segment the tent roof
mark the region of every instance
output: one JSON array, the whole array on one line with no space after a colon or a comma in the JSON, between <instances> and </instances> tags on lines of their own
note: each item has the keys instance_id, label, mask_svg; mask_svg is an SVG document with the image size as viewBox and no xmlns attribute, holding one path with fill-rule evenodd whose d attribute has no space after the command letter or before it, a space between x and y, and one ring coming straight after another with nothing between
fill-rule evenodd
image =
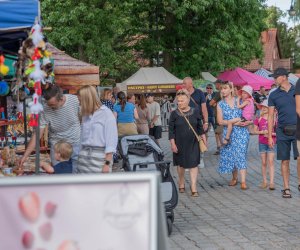
<instances>
[{"instance_id":1,"label":"tent roof","mask_svg":"<svg viewBox=\"0 0 300 250\"><path fill-rule=\"evenodd\" d=\"M258 70L253 74L256 74L263 77L274 81L274 78L273 77L269 77L270 73L271 74L273 73L263 68L262 68ZM294 74L290 73L288 77L290 83L294 85L295 85L297 81L299 78Z\"/></svg>"},{"instance_id":2,"label":"tent roof","mask_svg":"<svg viewBox=\"0 0 300 250\"><path fill-rule=\"evenodd\" d=\"M152 67L154 68L147 67L143 67L145 68L141 68L134 74L126 80L122 82L122 85L145 85L166 84L182 84L182 80L176 77L166 70L165 68L161 67Z\"/></svg>"},{"instance_id":3,"label":"tent roof","mask_svg":"<svg viewBox=\"0 0 300 250\"><path fill-rule=\"evenodd\" d=\"M52 54L51 58L54 59L54 68L55 80L56 84L60 86L64 89L68 89L70 93L76 93L79 88L86 85L93 85L95 86L100 84L99 75L99 67L76 59L68 55L64 52L58 49L51 44L47 44L47 48Z\"/></svg>"},{"instance_id":4,"label":"tent roof","mask_svg":"<svg viewBox=\"0 0 300 250\"><path fill-rule=\"evenodd\" d=\"M30 28L33 24L35 20L35 18L39 16L39 0L0 0L0 31L14 30L18 30L26 28Z\"/></svg>"},{"instance_id":5,"label":"tent roof","mask_svg":"<svg viewBox=\"0 0 300 250\"><path fill-rule=\"evenodd\" d=\"M35 21L36 17L39 17L39 0L0 0L0 51L7 53L16 55L23 40L27 39L29 29L31 28Z\"/></svg>"},{"instance_id":6,"label":"tent roof","mask_svg":"<svg viewBox=\"0 0 300 250\"><path fill-rule=\"evenodd\" d=\"M274 83L274 80L269 80L265 78L240 68L235 68L237 69L227 71L222 73L218 76L218 79L220 79L224 81L230 81L234 83L234 85L241 86L245 85L249 85L255 90L259 90L260 86L264 86L266 89L270 89L272 84Z\"/></svg>"},{"instance_id":7,"label":"tent roof","mask_svg":"<svg viewBox=\"0 0 300 250\"><path fill-rule=\"evenodd\" d=\"M209 82L214 82L218 79L214 77L211 73L207 72L201 72L201 74L204 80L211 81Z\"/></svg>"}]
</instances>

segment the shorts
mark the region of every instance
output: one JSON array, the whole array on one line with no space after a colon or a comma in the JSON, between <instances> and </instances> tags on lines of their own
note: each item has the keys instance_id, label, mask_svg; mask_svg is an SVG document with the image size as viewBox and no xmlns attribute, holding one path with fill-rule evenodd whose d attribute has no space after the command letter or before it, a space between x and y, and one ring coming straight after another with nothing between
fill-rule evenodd
<instances>
[{"instance_id":1,"label":"shorts","mask_svg":"<svg viewBox=\"0 0 300 250\"><path fill-rule=\"evenodd\" d=\"M153 138L158 139L162 138L162 127L160 126L154 126L154 127L149 129L149 135L155 137Z\"/></svg>"},{"instance_id":2,"label":"shorts","mask_svg":"<svg viewBox=\"0 0 300 250\"><path fill-rule=\"evenodd\" d=\"M295 139L289 140L279 140L277 136L277 160L290 160L290 156L291 146L293 147L293 153L294 159L297 159L298 155L299 156L297 148L297 143Z\"/></svg>"},{"instance_id":3,"label":"shorts","mask_svg":"<svg viewBox=\"0 0 300 250\"><path fill-rule=\"evenodd\" d=\"M275 144L273 148L270 148L269 145L265 144L259 143L259 153L275 153L277 149L277 144Z\"/></svg>"}]
</instances>

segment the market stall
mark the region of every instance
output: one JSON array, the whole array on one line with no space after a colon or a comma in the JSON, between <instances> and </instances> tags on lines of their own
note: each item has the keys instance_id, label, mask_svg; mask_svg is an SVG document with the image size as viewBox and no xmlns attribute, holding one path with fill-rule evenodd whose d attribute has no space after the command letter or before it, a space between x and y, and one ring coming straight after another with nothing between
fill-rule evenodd
<instances>
[{"instance_id":1,"label":"market stall","mask_svg":"<svg viewBox=\"0 0 300 250\"><path fill-rule=\"evenodd\" d=\"M268 76L272 74L273 73L263 68L261 68L254 73L255 74L261 76L270 80L273 80L274 82L274 78ZM291 84L296 85L296 83L298 80L299 79L295 74L291 73L290 73L288 77L288 79Z\"/></svg>"},{"instance_id":2,"label":"market stall","mask_svg":"<svg viewBox=\"0 0 300 250\"><path fill-rule=\"evenodd\" d=\"M71 94L76 94L79 89L83 86L88 85L97 86L100 84L99 71L99 67L76 59L68 55L64 52L58 49L52 45L48 43L48 49L51 53L54 61L54 73L55 83L61 87L62 89L66 90Z\"/></svg>"},{"instance_id":3,"label":"market stall","mask_svg":"<svg viewBox=\"0 0 300 250\"><path fill-rule=\"evenodd\" d=\"M169 72L163 67L155 67L151 68L149 67L145 67L138 70L138 71L126 80L121 83L117 85L120 89L129 93L139 94L148 93L153 93L157 97L165 95L175 95L176 91L176 86L182 84L182 80L176 77Z\"/></svg>"},{"instance_id":4,"label":"market stall","mask_svg":"<svg viewBox=\"0 0 300 250\"><path fill-rule=\"evenodd\" d=\"M255 74L247 71L241 68L237 68L233 70L229 70L222 73L218 76L218 79L225 81L229 81L233 82L234 85L239 86L249 85L256 91L260 89L260 86L264 86L266 89L270 89L272 84L274 83L274 80L270 80Z\"/></svg>"}]
</instances>

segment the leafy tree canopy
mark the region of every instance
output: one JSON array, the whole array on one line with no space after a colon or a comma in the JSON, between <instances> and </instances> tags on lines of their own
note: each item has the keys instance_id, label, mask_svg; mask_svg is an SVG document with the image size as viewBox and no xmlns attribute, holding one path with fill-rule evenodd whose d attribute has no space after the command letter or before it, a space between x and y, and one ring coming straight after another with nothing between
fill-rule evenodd
<instances>
[{"instance_id":1,"label":"leafy tree canopy","mask_svg":"<svg viewBox=\"0 0 300 250\"><path fill-rule=\"evenodd\" d=\"M259 41L260 33L266 26L264 21L265 11L263 0L224 0L220 1L200 0L129 0L122 1L114 0L109 1L101 0L83 0L79 1L71 0L42 0L42 9L44 24L53 27L53 31L49 35L49 40L73 56L100 66L101 72L108 72L112 76L121 80L125 78L138 67L134 59L133 50L142 52L144 58L149 59L152 65L161 65L180 77L186 76L199 77L201 71L217 72L230 68L247 64L251 59L262 57L262 47Z\"/></svg>"}]
</instances>

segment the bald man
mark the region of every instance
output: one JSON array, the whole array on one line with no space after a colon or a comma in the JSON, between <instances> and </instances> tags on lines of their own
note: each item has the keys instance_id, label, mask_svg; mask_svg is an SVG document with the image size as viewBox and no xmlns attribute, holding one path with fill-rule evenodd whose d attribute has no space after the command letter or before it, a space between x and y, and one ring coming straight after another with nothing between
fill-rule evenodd
<instances>
[{"instance_id":1,"label":"bald man","mask_svg":"<svg viewBox=\"0 0 300 250\"><path fill-rule=\"evenodd\" d=\"M191 77L185 77L183 80L183 87L188 90L189 94L190 92L191 97L189 105L191 107L198 109L202 117L203 121L203 127L204 131L207 131L208 127L208 113L206 103L206 99L204 94L200 89L196 89L193 84L193 81Z\"/></svg>"}]
</instances>

